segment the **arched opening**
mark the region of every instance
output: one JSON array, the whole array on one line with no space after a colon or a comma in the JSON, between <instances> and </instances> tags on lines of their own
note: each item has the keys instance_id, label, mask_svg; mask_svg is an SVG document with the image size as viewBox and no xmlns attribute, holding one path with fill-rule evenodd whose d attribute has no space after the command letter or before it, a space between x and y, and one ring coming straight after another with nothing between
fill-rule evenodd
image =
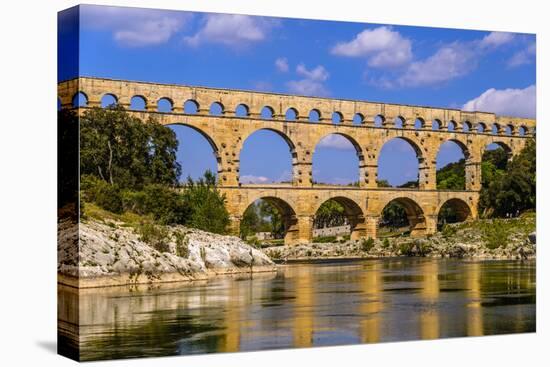
<instances>
[{"instance_id":1,"label":"arched opening","mask_svg":"<svg viewBox=\"0 0 550 367\"><path fill-rule=\"evenodd\" d=\"M513 135L514 131L514 126L512 124L508 124L508 126L507 124L504 131L505 135L509 136Z\"/></svg>"},{"instance_id":2,"label":"arched opening","mask_svg":"<svg viewBox=\"0 0 550 367\"><path fill-rule=\"evenodd\" d=\"M189 114L197 114L199 110L199 105L197 101L191 99L184 102L184 113Z\"/></svg>"},{"instance_id":3,"label":"arched opening","mask_svg":"<svg viewBox=\"0 0 550 367\"><path fill-rule=\"evenodd\" d=\"M399 128L403 128L405 125L405 119L403 117L399 116L394 119L394 127Z\"/></svg>"},{"instance_id":4,"label":"arched opening","mask_svg":"<svg viewBox=\"0 0 550 367\"><path fill-rule=\"evenodd\" d=\"M352 121L354 125L362 125L364 121L364 115L363 115L360 113L355 113Z\"/></svg>"},{"instance_id":5,"label":"arched opening","mask_svg":"<svg viewBox=\"0 0 550 367\"><path fill-rule=\"evenodd\" d=\"M238 117L242 117L244 118L249 117L249 109L247 105L243 104L240 104L236 106L235 112L235 116Z\"/></svg>"},{"instance_id":6,"label":"arched opening","mask_svg":"<svg viewBox=\"0 0 550 367\"><path fill-rule=\"evenodd\" d=\"M417 203L411 199L403 197L392 200L386 204L381 213L379 221L379 227L377 235L379 237L408 236L423 236L426 232L426 224L423 211Z\"/></svg>"},{"instance_id":7,"label":"arched opening","mask_svg":"<svg viewBox=\"0 0 550 367\"><path fill-rule=\"evenodd\" d=\"M374 126L377 127L383 127L384 123L385 123L385 119L383 115L376 115L374 119Z\"/></svg>"},{"instance_id":8,"label":"arched opening","mask_svg":"<svg viewBox=\"0 0 550 367\"><path fill-rule=\"evenodd\" d=\"M219 102L213 102L210 107L209 114L215 116L222 116L224 113L224 109L223 105Z\"/></svg>"},{"instance_id":9,"label":"arched opening","mask_svg":"<svg viewBox=\"0 0 550 367\"><path fill-rule=\"evenodd\" d=\"M419 186L419 167L420 159L422 155L419 147L413 142L405 138L397 137L386 142L382 147L379 153L378 162L378 187L390 187L413 188Z\"/></svg>"},{"instance_id":10,"label":"arched opening","mask_svg":"<svg viewBox=\"0 0 550 367\"><path fill-rule=\"evenodd\" d=\"M467 132L471 131L472 125L469 121L464 121L462 125L462 130L463 132Z\"/></svg>"},{"instance_id":11,"label":"arched opening","mask_svg":"<svg viewBox=\"0 0 550 367\"><path fill-rule=\"evenodd\" d=\"M291 108L288 109L285 114L285 119L288 121L296 121L298 117L298 113L297 110L291 107Z\"/></svg>"},{"instance_id":12,"label":"arched opening","mask_svg":"<svg viewBox=\"0 0 550 367\"><path fill-rule=\"evenodd\" d=\"M356 240L363 234L364 230L364 215L358 204L349 198L341 197L334 197L322 203L317 210L313 222L313 242L334 242L342 240Z\"/></svg>"},{"instance_id":13,"label":"arched opening","mask_svg":"<svg viewBox=\"0 0 550 367\"><path fill-rule=\"evenodd\" d=\"M82 92L78 92L73 96L72 103L73 107L77 108L80 107L86 107L88 104L88 98L86 94Z\"/></svg>"},{"instance_id":14,"label":"arched opening","mask_svg":"<svg viewBox=\"0 0 550 367\"><path fill-rule=\"evenodd\" d=\"M320 111L316 109L312 109L309 114L308 116L308 120L311 122L319 122L321 117Z\"/></svg>"},{"instance_id":15,"label":"arched opening","mask_svg":"<svg viewBox=\"0 0 550 367\"><path fill-rule=\"evenodd\" d=\"M272 107L268 106L264 106L261 111L260 115L262 119L270 120L273 119L274 115L274 111Z\"/></svg>"},{"instance_id":16,"label":"arched opening","mask_svg":"<svg viewBox=\"0 0 550 367\"><path fill-rule=\"evenodd\" d=\"M518 131L519 136L525 136L527 131L526 127L524 126L520 126L519 130Z\"/></svg>"},{"instance_id":17,"label":"arched opening","mask_svg":"<svg viewBox=\"0 0 550 367\"><path fill-rule=\"evenodd\" d=\"M468 204L462 200L457 198L453 198L446 201L441 207L438 213L438 230L441 230L445 224L450 224L454 223L463 222L471 218L472 214L470 208Z\"/></svg>"},{"instance_id":18,"label":"arched opening","mask_svg":"<svg viewBox=\"0 0 550 367\"><path fill-rule=\"evenodd\" d=\"M500 133L500 125L496 123L494 123L491 128L491 133L494 135L496 135Z\"/></svg>"},{"instance_id":19,"label":"arched opening","mask_svg":"<svg viewBox=\"0 0 550 367\"><path fill-rule=\"evenodd\" d=\"M466 186L466 178L465 169L466 161L469 157L469 152L464 144L455 140L448 140L440 146L436 159L436 177L437 189L442 190L465 190Z\"/></svg>"},{"instance_id":20,"label":"arched opening","mask_svg":"<svg viewBox=\"0 0 550 367\"><path fill-rule=\"evenodd\" d=\"M157 103L157 108L158 112L168 113L172 112L173 106L173 102L169 99L165 97L161 98L160 98Z\"/></svg>"},{"instance_id":21,"label":"arched opening","mask_svg":"<svg viewBox=\"0 0 550 367\"><path fill-rule=\"evenodd\" d=\"M312 168L313 184L341 185L346 186L358 186L360 176L359 171L360 163L363 159L360 147L351 137L340 134L329 134L321 139L317 144L313 153Z\"/></svg>"},{"instance_id":22,"label":"arched opening","mask_svg":"<svg viewBox=\"0 0 550 367\"><path fill-rule=\"evenodd\" d=\"M438 119L434 119L432 122L432 130L436 131L441 130L442 126L442 122Z\"/></svg>"},{"instance_id":23,"label":"arched opening","mask_svg":"<svg viewBox=\"0 0 550 367\"><path fill-rule=\"evenodd\" d=\"M487 130L487 126L482 122L478 122L477 127L476 129L478 133L483 133Z\"/></svg>"},{"instance_id":24,"label":"arched opening","mask_svg":"<svg viewBox=\"0 0 550 367\"><path fill-rule=\"evenodd\" d=\"M101 99L101 107L104 108L112 107L116 106L118 102L116 96L108 93L108 94L103 95Z\"/></svg>"},{"instance_id":25,"label":"arched opening","mask_svg":"<svg viewBox=\"0 0 550 367\"><path fill-rule=\"evenodd\" d=\"M416 129L423 129L425 126L425 122L422 118L418 118L415 120L414 127Z\"/></svg>"},{"instance_id":26,"label":"arched opening","mask_svg":"<svg viewBox=\"0 0 550 367\"><path fill-rule=\"evenodd\" d=\"M453 132L451 131L456 131L457 125L455 121L451 120L450 122L449 120L448 127L448 131Z\"/></svg>"},{"instance_id":27,"label":"arched opening","mask_svg":"<svg viewBox=\"0 0 550 367\"><path fill-rule=\"evenodd\" d=\"M212 139L205 133L197 128L182 124L166 125L175 132L178 143L178 148L176 154L177 162L182 166L182 172L180 177L180 181L185 182L189 178L196 180L203 177L206 171L210 171L216 176L218 171L218 148Z\"/></svg>"},{"instance_id":28,"label":"arched opening","mask_svg":"<svg viewBox=\"0 0 550 367\"><path fill-rule=\"evenodd\" d=\"M296 229L296 214L293 208L285 201L276 197L263 197L250 204L244 212L240 224L240 237L250 243L267 247L270 246L286 244L291 240Z\"/></svg>"},{"instance_id":29,"label":"arched opening","mask_svg":"<svg viewBox=\"0 0 550 367\"><path fill-rule=\"evenodd\" d=\"M509 146L501 142L494 142L487 145L484 150L482 155L481 170L481 182L482 188L478 208L481 217L491 217L493 214L493 201L498 192L498 187L490 186L494 182L498 182L500 178L505 174L509 161L512 157L512 152ZM513 215L517 213L506 213L509 215Z\"/></svg>"},{"instance_id":30,"label":"arched opening","mask_svg":"<svg viewBox=\"0 0 550 367\"><path fill-rule=\"evenodd\" d=\"M256 131L247 137L242 146L240 153L239 183L244 184L290 183L291 183L293 175L293 162L295 154L295 149L294 145L287 136L278 131L266 129L262 129Z\"/></svg>"},{"instance_id":31,"label":"arched opening","mask_svg":"<svg viewBox=\"0 0 550 367\"><path fill-rule=\"evenodd\" d=\"M131 98L130 103L130 109L136 111L145 111L146 109L146 101L144 97L142 96L136 95Z\"/></svg>"},{"instance_id":32,"label":"arched opening","mask_svg":"<svg viewBox=\"0 0 550 367\"><path fill-rule=\"evenodd\" d=\"M343 121L343 116L341 112L335 111L332 115L332 123L337 124L341 124Z\"/></svg>"}]
</instances>

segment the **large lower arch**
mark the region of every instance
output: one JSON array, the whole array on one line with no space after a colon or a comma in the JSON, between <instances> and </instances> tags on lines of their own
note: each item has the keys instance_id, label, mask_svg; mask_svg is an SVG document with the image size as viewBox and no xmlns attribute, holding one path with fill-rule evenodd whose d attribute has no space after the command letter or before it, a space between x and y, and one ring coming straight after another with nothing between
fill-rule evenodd
<instances>
[{"instance_id":1,"label":"large lower arch","mask_svg":"<svg viewBox=\"0 0 550 367\"><path fill-rule=\"evenodd\" d=\"M416 142L406 137L394 137L385 141L379 150L377 162L378 172L378 187L385 187L389 186L398 187L421 187L425 184L424 179L424 171L429 169L427 162L425 162L422 151Z\"/></svg>"},{"instance_id":2,"label":"large lower arch","mask_svg":"<svg viewBox=\"0 0 550 367\"><path fill-rule=\"evenodd\" d=\"M242 222L247 210L253 205L259 201L264 201L276 209L280 216L282 223L282 238L284 238L284 245L293 245L298 237L298 222L296 212L292 206L284 199L273 196L261 196L256 198L244 208L241 214L241 223L238 225L242 226Z\"/></svg>"},{"instance_id":3,"label":"large lower arch","mask_svg":"<svg viewBox=\"0 0 550 367\"><path fill-rule=\"evenodd\" d=\"M384 211L392 205L396 205L402 208L405 214L411 237L417 237L427 235L427 224L423 209L417 202L410 198L406 197L398 197L387 202L382 208L379 214L379 226L384 226Z\"/></svg>"},{"instance_id":4,"label":"large lower arch","mask_svg":"<svg viewBox=\"0 0 550 367\"><path fill-rule=\"evenodd\" d=\"M365 177L365 161L362 149L357 141L352 137L346 134L335 132L326 135L319 139L315 146L312 157L312 178L315 183L319 183L354 186L359 186ZM350 151L354 153L356 157L352 162L348 162L348 158L354 158L350 155ZM347 167L345 163L349 163ZM320 170L319 166L322 166Z\"/></svg>"},{"instance_id":5,"label":"large lower arch","mask_svg":"<svg viewBox=\"0 0 550 367\"><path fill-rule=\"evenodd\" d=\"M452 198L442 203L438 209L438 227L448 223L452 223L463 222L473 218L472 210L466 202L461 199L457 198Z\"/></svg>"},{"instance_id":6,"label":"large lower arch","mask_svg":"<svg viewBox=\"0 0 550 367\"><path fill-rule=\"evenodd\" d=\"M270 183L274 182L293 183L296 173L297 155L295 146L291 139L284 133L275 129L263 128L254 131L243 137L238 148L239 162L239 180L240 184ZM280 155L282 154L287 155L284 148L277 146L279 139L273 140L273 137L280 138L287 145L290 159L286 162ZM262 141L256 141L257 136ZM270 144L266 144L269 140L271 140ZM262 158L262 154L267 156Z\"/></svg>"},{"instance_id":7,"label":"large lower arch","mask_svg":"<svg viewBox=\"0 0 550 367\"><path fill-rule=\"evenodd\" d=\"M334 196L318 204L315 210L314 225L317 221L316 220L323 205L330 201L333 201L340 205L343 209L343 214L346 219L346 223L350 228L349 232L351 240L357 240L365 236L366 232L366 225L363 211L358 203L351 199L343 196Z\"/></svg>"},{"instance_id":8,"label":"large lower arch","mask_svg":"<svg viewBox=\"0 0 550 367\"><path fill-rule=\"evenodd\" d=\"M221 157L217 143L205 132L195 126L183 123L173 123L166 126L175 132L178 143L177 161L183 162L182 166L183 172L181 179L186 180L188 176L194 179L201 177L206 169L213 171L212 173L220 175L221 167ZM213 156L213 160L209 161L203 158L203 153L207 154L208 146ZM203 141L198 137L202 137ZM198 165L200 162L200 168Z\"/></svg>"}]
</instances>

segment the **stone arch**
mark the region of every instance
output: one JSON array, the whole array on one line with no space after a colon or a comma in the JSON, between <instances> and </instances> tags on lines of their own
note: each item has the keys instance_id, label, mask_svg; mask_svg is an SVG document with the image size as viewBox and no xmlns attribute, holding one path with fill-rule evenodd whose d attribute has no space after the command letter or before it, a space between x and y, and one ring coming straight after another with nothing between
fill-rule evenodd
<instances>
[{"instance_id":1,"label":"stone arch","mask_svg":"<svg viewBox=\"0 0 550 367\"><path fill-rule=\"evenodd\" d=\"M250 115L250 109L247 104L241 103L235 107L235 116L238 117L249 117Z\"/></svg>"},{"instance_id":2,"label":"stone arch","mask_svg":"<svg viewBox=\"0 0 550 367\"><path fill-rule=\"evenodd\" d=\"M513 151L511 147L506 143L502 141L497 140L495 141L491 141L487 144L484 145L482 149L484 150L486 149L488 145L495 144L497 145L504 150L507 155L509 160L511 159L513 155Z\"/></svg>"},{"instance_id":3,"label":"stone arch","mask_svg":"<svg viewBox=\"0 0 550 367\"><path fill-rule=\"evenodd\" d=\"M288 108L285 114L285 120L290 121L297 121L299 118L299 114L296 108L292 107Z\"/></svg>"},{"instance_id":4,"label":"stone arch","mask_svg":"<svg viewBox=\"0 0 550 367\"><path fill-rule=\"evenodd\" d=\"M356 240L360 238L365 237L365 216L363 211L360 205L354 200L344 196L336 195L326 198L324 198L318 202L316 204L313 211L315 217L322 204L330 200L334 200L344 208L344 215L346 216L348 223L350 227L350 240Z\"/></svg>"},{"instance_id":5,"label":"stone arch","mask_svg":"<svg viewBox=\"0 0 550 367\"><path fill-rule=\"evenodd\" d=\"M526 126L525 125L521 125L518 130L519 137L520 136L526 136L528 132L528 130Z\"/></svg>"},{"instance_id":6,"label":"stone arch","mask_svg":"<svg viewBox=\"0 0 550 367\"><path fill-rule=\"evenodd\" d=\"M442 129L443 125L443 124L441 120L436 118L437 119L433 119L432 122L431 129L435 131L438 131Z\"/></svg>"},{"instance_id":7,"label":"stone arch","mask_svg":"<svg viewBox=\"0 0 550 367\"><path fill-rule=\"evenodd\" d=\"M225 112L225 108L223 104L217 100L210 105L209 112L209 114L215 116L223 116Z\"/></svg>"},{"instance_id":8,"label":"stone arch","mask_svg":"<svg viewBox=\"0 0 550 367\"><path fill-rule=\"evenodd\" d=\"M321 113L319 109L313 108L315 109L310 110L310 111L308 115L308 120L311 122L320 122L321 120Z\"/></svg>"},{"instance_id":9,"label":"stone arch","mask_svg":"<svg viewBox=\"0 0 550 367\"><path fill-rule=\"evenodd\" d=\"M425 120L421 117L417 117L414 122L414 128L417 129L421 129L425 128Z\"/></svg>"},{"instance_id":10,"label":"stone arch","mask_svg":"<svg viewBox=\"0 0 550 367\"><path fill-rule=\"evenodd\" d=\"M451 198L441 203L438 208L436 212L438 216L438 222L441 222L442 210L445 210L446 206L453 210L456 217L456 219L448 223L458 222L462 222L473 218L474 211L470 205L462 199L456 198Z\"/></svg>"},{"instance_id":11,"label":"stone arch","mask_svg":"<svg viewBox=\"0 0 550 367\"><path fill-rule=\"evenodd\" d=\"M462 124L462 131L465 132L470 132L472 128L472 123L469 121L463 121Z\"/></svg>"},{"instance_id":12,"label":"stone arch","mask_svg":"<svg viewBox=\"0 0 550 367\"><path fill-rule=\"evenodd\" d=\"M501 125L497 123L493 123L491 127L491 132L493 135L497 135L500 134L501 130Z\"/></svg>"},{"instance_id":13,"label":"stone arch","mask_svg":"<svg viewBox=\"0 0 550 367\"><path fill-rule=\"evenodd\" d=\"M334 111L332 115L331 120L333 124L342 124L344 120L344 118L342 113L338 111Z\"/></svg>"},{"instance_id":14,"label":"stone arch","mask_svg":"<svg viewBox=\"0 0 550 367\"><path fill-rule=\"evenodd\" d=\"M458 125L454 120L450 120L448 123L447 131L453 132L457 130Z\"/></svg>"},{"instance_id":15,"label":"stone arch","mask_svg":"<svg viewBox=\"0 0 550 367\"><path fill-rule=\"evenodd\" d=\"M324 135L318 139L313 147L312 156L312 173L313 171L313 159L318 146L322 140L332 135L340 136L350 142L354 149L358 160L358 175L359 185L365 178L365 158L361 147L357 140L353 137L347 134L339 132L331 132Z\"/></svg>"},{"instance_id":16,"label":"stone arch","mask_svg":"<svg viewBox=\"0 0 550 367\"><path fill-rule=\"evenodd\" d=\"M476 131L479 133L485 133L487 130L487 125L483 122L478 122L476 125Z\"/></svg>"},{"instance_id":17,"label":"stone arch","mask_svg":"<svg viewBox=\"0 0 550 367\"><path fill-rule=\"evenodd\" d=\"M273 119L275 115L275 111L271 106L267 105L263 107L262 108L260 112L260 117L265 120L271 120Z\"/></svg>"},{"instance_id":18,"label":"stone arch","mask_svg":"<svg viewBox=\"0 0 550 367\"><path fill-rule=\"evenodd\" d=\"M76 93L75 93L72 99L72 106L75 108L88 106L89 100L87 94L81 91L80 91Z\"/></svg>"},{"instance_id":19,"label":"stone arch","mask_svg":"<svg viewBox=\"0 0 550 367\"><path fill-rule=\"evenodd\" d=\"M406 126L406 120L405 118L401 116L397 116L394 120L394 127L397 128L405 128Z\"/></svg>"},{"instance_id":20,"label":"stone arch","mask_svg":"<svg viewBox=\"0 0 550 367\"><path fill-rule=\"evenodd\" d=\"M130 102L130 110L139 111L143 111L147 110L147 100L145 96L141 95L135 95L131 97Z\"/></svg>"},{"instance_id":21,"label":"stone arch","mask_svg":"<svg viewBox=\"0 0 550 367\"><path fill-rule=\"evenodd\" d=\"M107 93L103 94L100 101L102 109L108 107L112 105L117 105L118 103L118 97L112 93Z\"/></svg>"},{"instance_id":22,"label":"stone arch","mask_svg":"<svg viewBox=\"0 0 550 367\"><path fill-rule=\"evenodd\" d=\"M218 164L218 172L220 167L221 157L219 147L218 145L210 135L201 129L193 125L185 123L180 122L176 122L168 125L166 126L184 126L192 129L197 132L206 139L206 140L210 145L213 151L213 153Z\"/></svg>"},{"instance_id":23,"label":"stone arch","mask_svg":"<svg viewBox=\"0 0 550 367\"><path fill-rule=\"evenodd\" d=\"M428 163L421 148L419 143L410 138L402 136L388 136L382 143L377 150L378 154L376 158L377 166L379 172L380 168L380 160L382 156L382 151L386 145L388 143L396 139L407 142L409 146L413 149L415 155L418 163L418 183L419 187L423 186L421 181L423 171L428 169ZM378 178L380 178L380 174L377 174Z\"/></svg>"},{"instance_id":24,"label":"stone arch","mask_svg":"<svg viewBox=\"0 0 550 367\"><path fill-rule=\"evenodd\" d=\"M199 112L200 106L198 102L194 99L189 99L185 101L184 104L183 109L184 107L184 113L189 114L198 114Z\"/></svg>"},{"instance_id":25,"label":"stone arch","mask_svg":"<svg viewBox=\"0 0 550 367\"><path fill-rule=\"evenodd\" d=\"M375 114L373 121L374 119L374 126L377 127L382 127L386 124L386 120L385 116L381 114L377 114L376 116Z\"/></svg>"},{"instance_id":26,"label":"stone arch","mask_svg":"<svg viewBox=\"0 0 550 367\"><path fill-rule=\"evenodd\" d=\"M157 100L157 110L158 112L162 112L169 113L173 111L174 103L172 99L167 97L162 97Z\"/></svg>"},{"instance_id":27,"label":"stone arch","mask_svg":"<svg viewBox=\"0 0 550 367\"><path fill-rule=\"evenodd\" d=\"M361 113L355 113L353 117L352 122L355 125L360 125L364 124L365 118L365 116Z\"/></svg>"},{"instance_id":28,"label":"stone arch","mask_svg":"<svg viewBox=\"0 0 550 367\"><path fill-rule=\"evenodd\" d=\"M298 156L296 146L292 140L287 134L282 131L276 129L270 128L259 128L251 131L246 134L243 134L242 138L238 137L239 141L236 149L239 165L242 159L241 157L245 142L254 134L260 131L269 131L274 133L280 137L287 145L289 149L291 160L292 178L292 182L294 182L294 178L299 174L297 173L298 167ZM239 174L237 179L239 182L240 176L240 167L236 169Z\"/></svg>"},{"instance_id":29,"label":"stone arch","mask_svg":"<svg viewBox=\"0 0 550 367\"><path fill-rule=\"evenodd\" d=\"M299 237L299 233L297 213L293 205L289 201L279 197L269 195L265 196L258 194L253 197L252 199L245 203L239 212L239 217L242 218L246 210L258 200L263 200L267 202L277 210L281 215L284 227L284 241L285 245L294 244Z\"/></svg>"},{"instance_id":30,"label":"stone arch","mask_svg":"<svg viewBox=\"0 0 550 367\"><path fill-rule=\"evenodd\" d=\"M408 220L410 229L410 235L413 237L426 235L427 231L427 225L425 216L425 212L419 204L414 200L410 198L406 197L396 197L389 200L383 205L381 206L380 210L377 214L380 220L382 220L382 214L385 208L391 203L395 203L401 206L404 210Z\"/></svg>"},{"instance_id":31,"label":"stone arch","mask_svg":"<svg viewBox=\"0 0 550 367\"><path fill-rule=\"evenodd\" d=\"M511 123L510 123L506 125L504 131L505 135L506 135L510 136L515 134L515 128L513 124Z\"/></svg>"}]
</instances>

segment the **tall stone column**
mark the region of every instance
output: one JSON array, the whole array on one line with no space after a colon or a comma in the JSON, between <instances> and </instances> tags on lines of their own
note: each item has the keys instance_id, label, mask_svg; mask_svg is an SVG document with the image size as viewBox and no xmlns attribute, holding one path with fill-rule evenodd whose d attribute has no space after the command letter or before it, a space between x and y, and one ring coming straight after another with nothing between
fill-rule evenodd
<instances>
[{"instance_id":1,"label":"tall stone column","mask_svg":"<svg viewBox=\"0 0 550 367\"><path fill-rule=\"evenodd\" d=\"M369 188L378 188L377 180L377 176L378 166L377 161L372 161L370 162L366 162L360 169L360 187Z\"/></svg>"},{"instance_id":2,"label":"tall stone column","mask_svg":"<svg viewBox=\"0 0 550 367\"><path fill-rule=\"evenodd\" d=\"M350 236L350 240L354 241L355 240L359 240L367 237L367 231L365 219L362 215L350 219L351 232Z\"/></svg>"},{"instance_id":3,"label":"tall stone column","mask_svg":"<svg viewBox=\"0 0 550 367\"><path fill-rule=\"evenodd\" d=\"M481 190L481 181L482 177L481 172L481 162L476 162L471 160L467 160L465 164L465 190L472 190L477 191Z\"/></svg>"},{"instance_id":4,"label":"tall stone column","mask_svg":"<svg viewBox=\"0 0 550 367\"><path fill-rule=\"evenodd\" d=\"M379 215L367 215L365 218L365 235L367 238L371 238L376 239L377 235L378 225L380 217Z\"/></svg>"},{"instance_id":5,"label":"tall stone column","mask_svg":"<svg viewBox=\"0 0 550 367\"><path fill-rule=\"evenodd\" d=\"M435 190L437 186L436 181L436 164L435 159L423 158L419 158L419 188L423 190Z\"/></svg>"},{"instance_id":6,"label":"tall stone column","mask_svg":"<svg viewBox=\"0 0 550 367\"><path fill-rule=\"evenodd\" d=\"M434 234L437 232L438 214L433 214L431 215L425 215L425 235Z\"/></svg>"},{"instance_id":7,"label":"tall stone column","mask_svg":"<svg viewBox=\"0 0 550 367\"><path fill-rule=\"evenodd\" d=\"M290 227L285 236L285 245L297 245L302 244L311 243L312 239L313 220L313 216L307 215L297 215L293 220L294 224Z\"/></svg>"},{"instance_id":8,"label":"tall stone column","mask_svg":"<svg viewBox=\"0 0 550 367\"><path fill-rule=\"evenodd\" d=\"M300 187L311 187L313 183L312 168L312 155L310 150L300 150L299 152L295 152L295 157L293 157L292 176L292 185Z\"/></svg>"}]
</instances>

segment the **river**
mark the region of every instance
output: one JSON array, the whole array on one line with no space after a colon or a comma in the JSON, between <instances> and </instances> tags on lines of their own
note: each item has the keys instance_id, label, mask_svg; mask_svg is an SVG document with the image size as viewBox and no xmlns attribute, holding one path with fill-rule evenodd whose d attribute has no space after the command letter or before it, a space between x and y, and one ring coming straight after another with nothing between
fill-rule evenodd
<instances>
[{"instance_id":1,"label":"river","mask_svg":"<svg viewBox=\"0 0 550 367\"><path fill-rule=\"evenodd\" d=\"M238 277L221 277L202 282L169 284L153 287L142 286L137 288L117 287L76 291L63 287L59 288L60 304L59 319L65 330L71 330L76 320L80 320L81 360L87 360L261 350L284 348L351 344L531 332L535 332L536 318L535 262L505 261L472 262L457 260L439 260L419 258L394 258L390 259L283 265L277 273L257 274ZM61 335L59 348L67 348L66 337Z\"/></svg>"}]
</instances>

